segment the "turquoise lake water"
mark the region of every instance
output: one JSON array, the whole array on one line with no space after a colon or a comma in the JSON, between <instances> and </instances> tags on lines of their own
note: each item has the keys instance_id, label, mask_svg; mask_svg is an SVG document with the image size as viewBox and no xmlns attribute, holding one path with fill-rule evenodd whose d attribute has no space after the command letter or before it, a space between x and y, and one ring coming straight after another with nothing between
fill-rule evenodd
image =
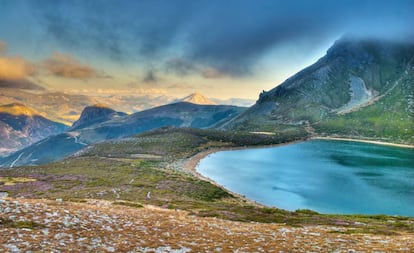
<instances>
[{"instance_id":1,"label":"turquoise lake water","mask_svg":"<svg viewBox=\"0 0 414 253\"><path fill-rule=\"evenodd\" d=\"M313 140L300 143L277 147L224 151L214 153L201 160L196 169L199 173L210 178L231 191L238 193L263 204L289 210L304 209L310 209L323 213L354 214L380 214L414 216L414 149L402 148L363 143L342 141Z\"/></svg>"}]
</instances>

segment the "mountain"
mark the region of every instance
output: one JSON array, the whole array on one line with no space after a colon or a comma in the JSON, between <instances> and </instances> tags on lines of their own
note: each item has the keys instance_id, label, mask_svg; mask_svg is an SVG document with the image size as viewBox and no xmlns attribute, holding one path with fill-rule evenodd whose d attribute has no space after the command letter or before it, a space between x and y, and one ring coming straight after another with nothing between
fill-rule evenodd
<instances>
[{"instance_id":1,"label":"mountain","mask_svg":"<svg viewBox=\"0 0 414 253\"><path fill-rule=\"evenodd\" d=\"M67 126L50 120L45 118L32 109L22 104L14 103L15 104L0 105L0 155L3 156L11 153L42 139L48 136L64 132Z\"/></svg>"},{"instance_id":2,"label":"mountain","mask_svg":"<svg viewBox=\"0 0 414 253\"><path fill-rule=\"evenodd\" d=\"M86 107L82 112L80 118L76 121L75 121L70 129L71 131L82 128L86 128L87 127L95 124L100 123L113 119L127 115L126 113L118 112L102 104L97 104L95 105Z\"/></svg>"},{"instance_id":3,"label":"mountain","mask_svg":"<svg viewBox=\"0 0 414 253\"><path fill-rule=\"evenodd\" d=\"M0 160L0 167L9 167L25 165L34 165L46 163L58 160L71 155L91 144L100 142L111 139L118 139L144 132L149 130L168 126L202 128L210 128L222 123L235 117L246 110L246 108L233 106L221 105L200 105L184 102L179 102L150 109L121 117L115 117L111 120L86 126L86 128L79 128L54 136L49 137L10 155Z\"/></svg>"},{"instance_id":4,"label":"mountain","mask_svg":"<svg viewBox=\"0 0 414 253\"><path fill-rule=\"evenodd\" d=\"M185 102L202 105L216 105L216 103L208 98L199 93L193 93L189 95L179 100L179 101L184 102Z\"/></svg>"},{"instance_id":5,"label":"mountain","mask_svg":"<svg viewBox=\"0 0 414 253\"><path fill-rule=\"evenodd\" d=\"M80 114L85 107L92 104L96 104L100 102L93 98L87 96L81 95L68 94L61 92L39 91L8 88L0 88L0 104L17 103L22 103L32 108L33 108L43 116L51 120L69 125L73 122L78 119Z\"/></svg>"},{"instance_id":6,"label":"mountain","mask_svg":"<svg viewBox=\"0 0 414 253\"><path fill-rule=\"evenodd\" d=\"M315 135L335 135L339 136L369 138L406 143L414 143L414 70L414 44L370 39L356 39L347 37L339 40L327 51L326 55L312 65L301 71L270 91L260 94L258 101L242 115L224 125L223 128L256 131L277 131L282 127L293 125L302 125Z\"/></svg>"}]
</instances>

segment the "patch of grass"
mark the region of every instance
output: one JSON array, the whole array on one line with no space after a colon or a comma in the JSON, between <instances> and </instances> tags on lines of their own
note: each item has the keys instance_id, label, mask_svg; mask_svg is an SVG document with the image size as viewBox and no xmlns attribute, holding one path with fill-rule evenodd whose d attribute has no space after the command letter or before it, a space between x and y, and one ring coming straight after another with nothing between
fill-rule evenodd
<instances>
[{"instance_id":1,"label":"patch of grass","mask_svg":"<svg viewBox=\"0 0 414 253\"><path fill-rule=\"evenodd\" d=\"M86 186L89 187L95 187L108 186L112 185L111 180L110 178L106 179L107 178L94 178L96 179L92 179L86 182Z\"/></svg>"},{"instance_id":2,"label":"patch of grass","mask_svg":"<svg viewBox=\"0 0 414 253\"><path fill-rule=\"evenodd\" d=\"M35 229L44 228L45 226L35 222L31 221L16 221L18 222L13 222L10 227L22 229L24 228L29 229Z\"/></svg>"},{"instance_id":3,"label":"patch of grass","mask_svg":"<svg viewBox=\"0 0 414 253\"><path fill-rule=\"evenodd\" d=\"M71 198L67 198L63 200L66 201L80 203L85 203L89 202L85 199Z\"/></svg>"},{"instance_id":4,"label":"patch of grass","mask_svg":"<svg viewBox=\"0 0 414 253\"><path fill-rule=\"evenodd\" d=\"M0 227L11 227L13 223L13 221L9 219L5 219L0 217Z\"/></svg>"},{"instance_id":5,"label":"patch of grass","mask_svg":"<svg viewBox=\"0 0 414 253\"><path fill-rule=\"evenodd\" d=\"M184 194L193 198L196 199L209 202L218 200L224 198L229 198L233 197L233 196L223 189L218 187L214 185L209 182L200 180L193 180L189 181L192 182L191 187L186 187L188 188L183 190Z\"/></svg>"},{"instance_id":6,"label":"patch of grass","mask_svg":"<svg viewBox=\"0 0 414 253\"><path fill-rule=\"evenodd\" d=\"M115 205L119 205L132 207L137 208L143 208L144 206L142 204L133 202L125 201L116 201L111 204Z\"/></svg>"},{"instance_id":7,"label":"patch of grass","mask_svg":"<svg viewBox=\"0 0 414 253\"><path fill-rule=\"evenodd\" d=\"M349 235L354 234L367 234L394 235L398 235L400 234L392 230L381 228L350 228L352 229L342 230L338 230L330 231L330 233L347 234Z\"/></svg>"},{"instance_id":8,"label":"patch of grass","mask_svg":"<svg viewBox=\"0 0 414 253\"><path fill-rule=\"evenodd\" d=\"M36 179L23 177L0 177L0 182L2 185L9 186L14 185L20 183L32 182L36 181Z\"/></svg>"},{"instance_id":9,"label":"patch of grass","mask_svg":"<svg viewBox=\"0 0 414 253\"><path fill-rule=\"evenodd\" d=\"M297 209L295 212L295 213L309 215L318 215L319 213L315 211L308 209Z\"/></svg>"}]
</instances>

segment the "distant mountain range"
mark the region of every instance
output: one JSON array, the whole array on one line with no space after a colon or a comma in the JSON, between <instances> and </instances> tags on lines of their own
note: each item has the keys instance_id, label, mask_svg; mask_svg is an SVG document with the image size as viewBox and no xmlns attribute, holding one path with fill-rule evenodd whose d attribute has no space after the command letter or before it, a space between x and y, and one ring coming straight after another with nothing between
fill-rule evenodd
<instances>
[{"instance_id":1,"label":"distant mountain range","mask_svg":"<svg viewBox=\"0 0 414 253\"><path fill-rule=\"evenodd\" d=\"M70 125L79 118L81 111L87 106L99 103L96 99L87 96L68 94L61 92L55 92L43 91L28 89L20 89L20 86L12 88L0 88L0 104L21 103L36 110L41 115L51 120Z\"/></svg>"},{"instance_id":2,"label":"distant mountain range","mask_svg":"<svg viewBox=\"0 0 414 253\"><path fill-rule=\"evenodd\" d=\"M48 136L64 132L66 130L67 126L47 119L40 115L34 110L21 104L15 103L0 106L0 156L4 156L27 146Z\"/></svg>"},{"instance_id":3,"label":"distant mountain range","mask_svg":"<svg viewBox=\"0 0 414 253\"><path fill-rule=\"evenodd\" d=\"M260 95L258 101L250 108L220 105L198 105L194 103L212 103L216 102L199 94L193 94L182 99L190 102L178 102L127 115L103 106L86 107L80 118L67 132L46 138L1 160L0 165L4 167L32 164L40 164L61 159L78 151L91 144L111 139L118 139L157 128L168 126L202 128L216 128L234 131L281 133L285 129L301 129L308 132L308 136L330 136L360 138L402 143L414 144L414 44L385 41L344 38L337 41L319 61L301 71L273 89Z\"/></svg>"},{"instance_id":4,"label":"distant mountain range","mask_svg":"<svg viewBox=\"0 0 414 253\"><path fill-rule=\"evenodd\" d=\"M251 106L254 101L247 99L233 98L225 100L207 98L197 92L182 99L178 99L172 96L156 94L90 94L86 95L52 91L46 89L27 80L0 80L0 104L21 103L38 111L41 115L54 121L70 125L79 118L81 113L85 107L97 104L105 104L114 110L129 113L133 113L159 106L180 101L202 104L219 104L240 106L244 107ZM201 97L205 100L203 103Z\"/></svg>"},{"instance_id":5,"label":"distant mountain range","mask_svg":"<svg viewBox=\"0 0 414 253\"><path fill-rule=\"evenodd\" d=\"M235 117L247 109L246 108L233 106L221 105L201 105L185 102L179 102L158 107L128 115L123 114L102 106L87 107L82 114L82 116L67 132L60 134L48 137L5 158L0 160L0 167L10 167L24 165L32 165L45 163L58 160L73 154L91 144L104 141L110 139L117 139L144 132L149 130L167 126L202 128L210 128L215 126Z\"/></svg>"},{"instance_id":6,"label":"distant mountain range","mask_svg":"<svg viewBox=\"0 0 414 253\"><path fill-rule=\"evenodd\" d=\"M364 40L348 38L342 38L335 43L319 61L301 71L270 91L260 94L258 102L241 115L226 124L221 128L251 131L265 131L276 132L281 128L291 125L302 125L315 135L334 135L339 136L371 138L404 143L414 143L414 44L374 40Z\"/></svg>"}]
</instances>

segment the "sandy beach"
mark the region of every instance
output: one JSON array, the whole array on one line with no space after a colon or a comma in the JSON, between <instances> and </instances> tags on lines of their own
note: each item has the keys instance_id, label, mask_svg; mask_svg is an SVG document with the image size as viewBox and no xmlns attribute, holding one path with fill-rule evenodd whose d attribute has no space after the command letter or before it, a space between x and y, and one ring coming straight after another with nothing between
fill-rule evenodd
<instances>
[{"instance_id":1,"label":"sandy beach","mask_svg":"<svg viewBox=\"0 0 414 253\"><path fill-rule=\"evenodd\" d=\"M315 140L330 140L341 141L358 142L374 144L380 145L397 147L410 148L414 148L414 145L403 144L393 143L378 141L371 140L357 139L348 138L334 137L313 137L310 139Z\"/></svg>"}]
</instances>

